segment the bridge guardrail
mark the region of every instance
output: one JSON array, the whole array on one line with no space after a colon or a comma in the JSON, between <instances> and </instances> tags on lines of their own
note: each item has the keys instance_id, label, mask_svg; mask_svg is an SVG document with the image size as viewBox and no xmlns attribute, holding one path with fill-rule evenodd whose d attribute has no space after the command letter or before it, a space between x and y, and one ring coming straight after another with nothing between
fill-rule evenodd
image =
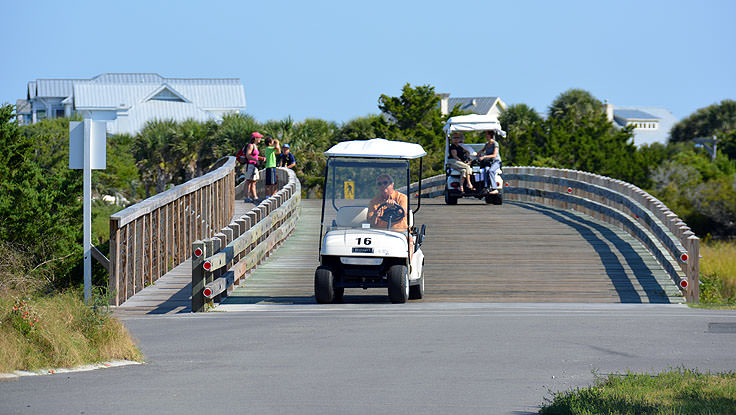
<instances>
[{"instance_id":1,"label":"bridge guardrail","mask_svg":"<svg viewBox=\"0 0 736 415\"><path fill-rule=\"evenodd\" d=\"M235 195L235 172L236 162L234 157L227 157L219 168L199 177L191 180L113 214L110 218L109 289L113 296L111 300L112 305L119 305L187 259L189 246L195 240L211 236L229 222L233 215Z\"/></svg>"},{"instance_id":2,"label":"bridge guardrail","mask_svg":"<svg viewBox=\"0 0 736 415\"><path fill-rule=\"evenodd\" d=\"M210 238L194 241L192 247L192 312L205 311L205 305L227 296L228 290L251 271L276 249L280 244L295 228L299 213L301 194L301 185L294 172L290 169L278 168L277 175L280 183L287 182L272 198L267 199L244 215L224 227Z\"/></svg>"},{"instance_id":3,"label":"bridge guardrail","mask_svg":"<svg viewBox=\"0 0 736 415\"><path fill-rule=\"evenodd\" d=\"M660 201L638 187L620 180L576 170L530 167L503 167L504 199L509 200L526 201L550 205L564 209L573 209L589 215L597 219L619 226L644 244L668 273L673 281L681 288L688 302L697 303L699 296L699 240L685 223L672 212ZM422 197L434 197L444 195L445 175L441 174L423 180ZM413 183L412 191L418 190Z\"/></svg>"}]
</instances>

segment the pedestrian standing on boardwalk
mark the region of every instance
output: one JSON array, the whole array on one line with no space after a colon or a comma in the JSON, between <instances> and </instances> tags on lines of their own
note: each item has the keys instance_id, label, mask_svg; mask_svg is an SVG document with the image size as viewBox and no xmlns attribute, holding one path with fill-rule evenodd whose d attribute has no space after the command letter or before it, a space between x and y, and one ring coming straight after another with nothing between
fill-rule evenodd
<instances>
[{"instance_id":1,"label":"pedestrian standing on boardwalk","mask_svg":"<svg viewBox=\"0 0 736 415\"><path fill-rule=\"evenodd\" d=\"M281 149L279 141L267 135L264 140L267 146L264 151L265 159L265 170L266 178L265 176L266 194L268 196L272 196L278 191L278 184L276 172L277 162L277 155L281 155Z\"/></svg>"},{"instance_id":2,"label":"pedestrian standing on boardwalk","mask_svg":"<svg viewBox=\"0 0 736 415\"><path fill-rule=\"evenodd\" d=\"M285 167L291 169L295 167L296 163L295 156L290 152L290 148L289 144L282 144L282 152L278 159L277 167Z\"/></svg>"},{"instance_id":3,"label":"pedestrian standing on boardwalk","mask_svg":"<svg viewBox=\"0 0 736 415\"><path fill-rule=\"evenodd\" d=\"M257 145L263 137L263 135L257 132L252 132L250 143L246 145L244 153L248 163L245 175L246 181L246 195L245 202L255 202L258 198L257 193L256 184L259 179L259 172L257 168L258 161L265 161L265 157L259 155Z\"/></svg>"}]
</instances>

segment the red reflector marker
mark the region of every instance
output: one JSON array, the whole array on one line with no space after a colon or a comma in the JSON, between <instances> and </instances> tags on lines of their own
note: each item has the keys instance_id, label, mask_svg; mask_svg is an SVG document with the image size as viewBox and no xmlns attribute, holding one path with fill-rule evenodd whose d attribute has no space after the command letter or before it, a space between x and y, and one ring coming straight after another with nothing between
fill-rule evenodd
<instances>
[{"instance_id":1,"label":"red reflector marker","mask_svg":"<svg viewBox=\"0 0 736 415\"><path fill-rule=\"evenodd\" d=\"M205 261L203 264L203 268L208 271L212 268L212 265L210 261Z\"/></svg>"},{"instance_id":2,"label":"red reflector marker","mask_svg":"<svg viewBox=\"0 0 736 415\"><path fill-rule=\"evenodd\" d=\"M203 253L201 248L196 248L194 251L194 256L199 257L200 257Z\"/></svg>"},{"instance_id":3,"label":"red reflector marker","mask_svg":"<svg viewBox=\"0 0 736 415\"><path fill-rule=\"evenodd\" d=\"M505 186L508 187L509 185L508 181L507 183L506 181Z\"/></svg>"},{"instance_id":4,"label":"red reflector marker","mask_svg":"<svg viewBox=\"0 0 736 415\"><path fill-rule=\"evenodd\" d=\"M683 262L687 262L688 260L688 254L686 253L682 253L680 256L680 260Z\"/></svg>"},{"instance_id":5,"label":"red reflector marker","mask_svg":"<svg viewBox=\"0 0 736 415\"><path fill-rule=\"evenodd\" d=\"M205 288L203 291L203 295L208 298L212 296L212 290L209 288Z\"/></svg>"},{"instance_id":6,"label":"red reflector marker","mask_svg":"<svg viewBox=\"0 0 736 415\"><path fill-rule=\"evenodd\" d=\"M571 193L572 192L572 188L570 187L568 187L567 190L568 193Z\"/></svg>"},{"instance_id":7,"label":"red reflector marker","mask_svg":"<svg viewBox=\"0 0 736 415\"><path fill-rule=\"evenodd\" d=\"M684 280L681 280L679 285L680 285L681 288L686 289L688 286L688 281L683 279Z\"/></svg>"}]
</instances>

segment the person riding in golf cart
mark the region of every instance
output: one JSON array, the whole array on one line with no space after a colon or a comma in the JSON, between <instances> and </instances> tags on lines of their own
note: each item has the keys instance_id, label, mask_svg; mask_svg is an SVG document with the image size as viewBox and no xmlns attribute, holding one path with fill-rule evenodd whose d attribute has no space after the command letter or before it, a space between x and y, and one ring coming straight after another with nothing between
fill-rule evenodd
<instances>
[{"instance_id":1,"label":"person riding in golf cart","mask_svg":"<svg viewBox=\"0 0 736 415\"><path fill-rule=\"evenodd\" d=\"M446 135L445 158L446 185L445 190L445 202L450 205L457 204L458 199L464 197L474 197L480 199L485 199L485 203L501 205L503 200L502 191L503 180L501 174L501 161L496 137L505 137L505 134L495 116L470 114L452 117L447 120L444 129ZM487 141L486 143L468 144L464 142L466 132L482 132Z\"/></svg>"},{"instance_id":2,"label":"person riding in golf cart","mask_svg":"<svg viewBox=\"0 0 736 415\"><path fill-rule=\"evenodd\" d=\"M327 156L320 235L320 264L315 273L315 297L318 303L341 302L345 288L387 288L390 300L395 303L402 303L410 299L421 299L424 294L423 261L424 257L421 247L425 230L424 224L418 231L414 223L414 215L420 208L420 199L416 198L414 211L412 206L410 163L418 158L420 163L418 180L421 188L421 157L427 154L419 144L377 139L340 142L325 152Z\"/></svg>"}]
</instances>

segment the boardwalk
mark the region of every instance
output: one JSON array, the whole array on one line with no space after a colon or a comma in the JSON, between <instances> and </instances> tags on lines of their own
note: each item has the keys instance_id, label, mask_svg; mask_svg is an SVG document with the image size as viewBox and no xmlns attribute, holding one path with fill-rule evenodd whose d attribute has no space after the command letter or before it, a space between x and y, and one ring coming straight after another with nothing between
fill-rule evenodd
<instances>
[{"instance_id":1,"label":"boardwalk","mask_svg":"<svg viewBox=\"0 0 736 415\"><path fill-rule=\"evenodd\" d=\"M469 200L462 201L456 206L446 206L438 199L423 202L416 223L427 223L427 239L423 247L425 254L426 302L563 302L664 303L684 301L677 288L647 250L625 232L581 214L528 203L509 202L501 206L491 206ZM319 202L308 200L303 202L302 219L294 234L267 263L254 272L244 285L233 292L224 304L289 303L313 303L313 275L318 263ZM345 290L345 302L388 302L385 290Z\"/></svg>"},{"instance_id":2,"label":"boardwalk","mask_svg":"<svg viewBox=\"0 0 736 415\"><path fill-rule=\"evenodd\" d=\"M153 285L146 287L134 296L116 308L115 313L144 314L166 314L186 312L191 312L191 260L188 259L157 280ZM248 212L254 205L236 199L233 218L238 218Z\"/></svg>"},{"instance_id":3,"label":"boardwalk","mask_svg":"<svg viewBox=\"0 0 736 415\"><path fill-rule=\"evenodd\" d=\"M425 254L426 302L585 302L608 303L657 303L684 302L677 288L647 250L624 231L576 212L556 209L532 203L508 202L501 206L493 206L472 200L461 200L457 206L445 206L440 199L424 200L416 222L427 224L427 238L423 248ZM299 224L294 232L276 253L250 275L244 284L234 290L224 304L313 304L313 273L318 264L320 200L303 200ZM189 312L191 264L187 261L121 306L118 310L145 313ZM388 302L385 290L345 290L345 302ZM248 206L240 204L238 210L244 210Z\"/></svg>"}]
</instances>

